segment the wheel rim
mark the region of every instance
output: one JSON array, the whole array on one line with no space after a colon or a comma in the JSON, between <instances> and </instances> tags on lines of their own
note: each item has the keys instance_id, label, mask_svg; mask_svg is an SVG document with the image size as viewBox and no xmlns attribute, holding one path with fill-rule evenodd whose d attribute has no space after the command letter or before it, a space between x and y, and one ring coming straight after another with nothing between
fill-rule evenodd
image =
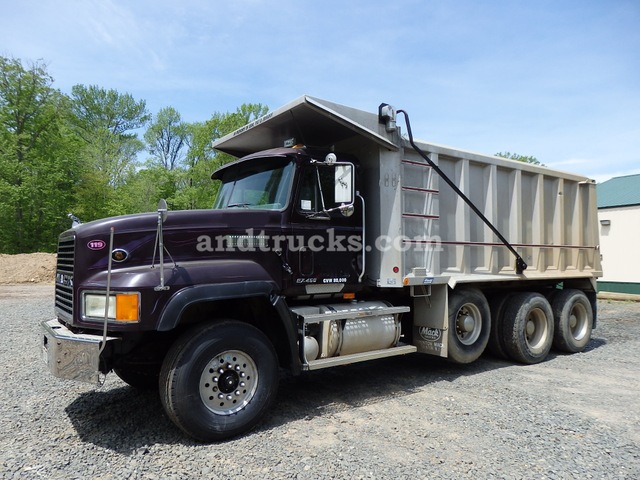
<instances>
[{"instance_id":1,"label":"wheel rim","mask_svg":"<svg viewBox=\"0 0 640 480\"><path fill-rule=\"evenodd\" d=\"M579 341L583 339L587 333L588 329L588 314L584 305L577 303L572 306L569 316L569 329L573 338L577 341Z\"/></svg>"},{"instance_id":2,"label":"wheel rim","mask_svg":"<svg viewBox=\"0 0 640 480\"><path fill-rule=\"evenodd\" d=\"M478 307L470 302L462 306L458 311L456 317L456 335L461 344L468 345L473 345L478 339L482 330L482 316Z\"/></svg>"},{"instance_id":3,"label":"wheel rim","mask_svg":"<svg viewBox=\"0 0 640 480\"><path fill-rule=\"evenodd\" d=\"M527 318L525 329L525 336L527 344L532 352L536 353L544 350L549 333L549 329L547 321L547 317L544 311L538 308L531 311Z\"/></svg>"},{"instance_id":4,"label":"wheel rim","mask_svg":"<svg viewBox=\"0 0 640 480\"><path fill-rule=\"evenodd\" d=\"M206 407L214 413L220 415L231 415L243 409L252 399L256 391L258 380L258 373L256 365L250 356L243 352L234 350L229 350L219 354L212 359L203 370L200 380L199 389L201 398Z\"/></svg>"}]
</instances>

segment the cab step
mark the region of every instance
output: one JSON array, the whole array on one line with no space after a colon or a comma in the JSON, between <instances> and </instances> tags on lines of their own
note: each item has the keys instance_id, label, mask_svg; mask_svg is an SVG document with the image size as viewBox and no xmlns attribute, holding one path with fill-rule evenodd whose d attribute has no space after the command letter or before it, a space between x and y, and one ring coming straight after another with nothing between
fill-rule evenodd
<instances>
[{"instance_id":1,"label":"cab step","mask_svg":"<svg viewBox=\"0 0 640 480\"><path fill-rule=\"evenodd\" d=\"M302 368L309 371L332 367L340 365L344 365L382 358L408 354L417 352L417 346L399 344L398 346L386 349L376 350L348 355L325 358L309 361Z\"/></svg>"}]
</instances>

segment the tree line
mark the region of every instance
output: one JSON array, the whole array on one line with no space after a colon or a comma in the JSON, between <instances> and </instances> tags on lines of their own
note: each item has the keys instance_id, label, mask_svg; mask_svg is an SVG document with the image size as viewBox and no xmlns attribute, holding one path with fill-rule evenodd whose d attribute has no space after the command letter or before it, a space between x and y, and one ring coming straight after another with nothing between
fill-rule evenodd
<instances>
[{"instance_id":1,"label":"tree line","mask_svg":"<svg viewBox=\"0 0 640 480\"><path fill-rule=\"evenodd\" d=\"M210 119L202 122L184 122L176 108L167 105L154 115L148 111L145 100L134 99L132 95L97 86L74 85L68 95L55 88L53 78L42 61L26 62L13 58L0 57L0 253L26 253L40 251L55 251L59 233L70 226L69 212L85 221L115 215L156 210L158 199L165 198L172 209L210 208L218 186L209 178L212 172L232 158L211 148L212 141L225 135L267 113L268 108L260 104L242 104L235 112L213 113Z\"/></svg>"}]
</instances>

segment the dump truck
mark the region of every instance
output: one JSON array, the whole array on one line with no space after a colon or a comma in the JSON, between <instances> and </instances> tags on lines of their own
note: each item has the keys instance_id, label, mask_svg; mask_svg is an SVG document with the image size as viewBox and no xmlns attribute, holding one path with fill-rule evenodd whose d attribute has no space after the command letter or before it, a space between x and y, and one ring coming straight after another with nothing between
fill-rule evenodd
<instances>
[{"instance_id":1,"label":"dump truck","mask_svg":"<svg viewBox=\"0 0 640 480\"><path fill-rule=\"evenodd\" d=\"M188 435L202 442L217 441L247 432L258 423L275 398L281 374L312 375L315 370L406 354L431 354L467 365L486 352L515 362L533 364L545 360L551 348L565 352L580 352L587 346L596 323L596 278L601 275L594 181L579 175L413 139L408 113L384 103L368 112L305 95L214 142L213 148L238 158L211 174L220 187L210 210L170 211L161 199L157 212L113 217L75 226L59 236L55 285L55 318L42 323L42 356L53 376L100 384L111 370L132 387L158 389L167 416Z\"/></svg>"}]
</instances>

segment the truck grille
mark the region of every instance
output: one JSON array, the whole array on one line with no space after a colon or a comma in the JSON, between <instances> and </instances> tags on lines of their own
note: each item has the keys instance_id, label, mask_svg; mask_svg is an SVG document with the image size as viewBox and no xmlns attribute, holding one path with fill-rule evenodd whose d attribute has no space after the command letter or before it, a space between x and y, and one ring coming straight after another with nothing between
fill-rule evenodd
<instances>
[{"instance_id":1,"label":"truck grille","mask_svg":"<svg viewBox=\"0 0 640 480\"><path fill-rule=\"evenodd\" d=\"M60 237L57 252L56 281L55 286L55 308L58 315L64 318L71 319L73 314L73 274L75 241L75 236L70 237Z\"/></svg>"}]
</instances>

